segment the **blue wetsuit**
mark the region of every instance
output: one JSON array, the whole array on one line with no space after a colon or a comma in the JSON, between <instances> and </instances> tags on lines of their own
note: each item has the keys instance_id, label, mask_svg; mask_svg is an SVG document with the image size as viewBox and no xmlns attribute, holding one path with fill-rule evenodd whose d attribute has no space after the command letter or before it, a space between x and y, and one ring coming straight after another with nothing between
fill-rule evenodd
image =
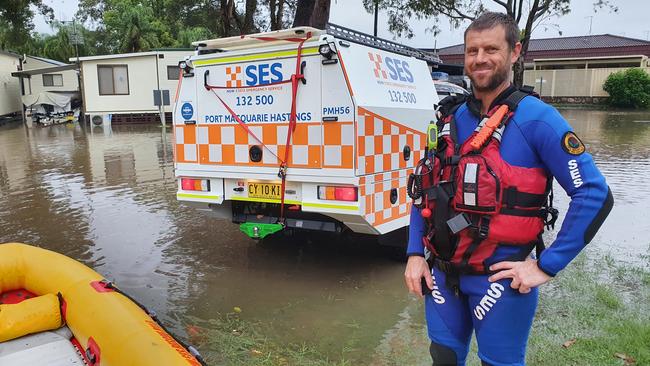
<instances>
[{"instance_id":1,"label":"blue wetsuit","mask_svg":"<svg viewBox=\"0 0 650 366\"><path fill-rule=\"evenodd\" d=\"M503 158L508 164L524 167L541 167L556 179L571 198L571 203L556 239L541 255L538 261L539 268L553 277L572 260L593 237L612 207L613 199L603 176L595 165L591 155L585 152L582 144L572 132L571 127L556 109L532 96L527 96L520 103L504 132L500 149ZM537 304L538 292L536 287L527 294L522 294L510 287L511 278L492 283L488 281L489 275L461 275L458 296L445 285L445 274L434 267L431 272L436 285L432 294L425 297L425 306L429 337L432 341L431 351L435 364L447 364L453 359L459 365L464 365L469 346L472 330L476 331L480 357L484 364L495 365L524 365L526 345ZM479 123L480 101L471 98L456 110L455 115L459 143L464 142L472 133ZM423 255L424 249L422 242L425 226L419 209L413 207L411 214L407 255ZM485 261L489 265L499 262L513 254L517 247L499 246L493 256ZM494 100L496 105L513 91L511 87ZM435 361L435 356L444 361Z\"/></svg>"}]
</instances>

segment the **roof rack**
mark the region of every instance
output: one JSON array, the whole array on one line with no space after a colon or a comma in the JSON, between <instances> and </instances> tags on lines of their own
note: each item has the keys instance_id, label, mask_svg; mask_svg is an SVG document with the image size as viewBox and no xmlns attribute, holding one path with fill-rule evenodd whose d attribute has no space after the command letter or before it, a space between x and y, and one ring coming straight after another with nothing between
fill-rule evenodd
<instances>
[{"instance_id":1,"label":"roof rack","mask_svg":"<svg viewBox=\"0 0 650 366\"><path fill-rule=\"evenodd\" d=\"M337 38L364 45L407 56L411 56L428 62L429 63L440 64L442 63L441 59L434 54L377 37L373 36L331 23L326 24L326 33L332 35Z\"/></svg>"}]
</instances>

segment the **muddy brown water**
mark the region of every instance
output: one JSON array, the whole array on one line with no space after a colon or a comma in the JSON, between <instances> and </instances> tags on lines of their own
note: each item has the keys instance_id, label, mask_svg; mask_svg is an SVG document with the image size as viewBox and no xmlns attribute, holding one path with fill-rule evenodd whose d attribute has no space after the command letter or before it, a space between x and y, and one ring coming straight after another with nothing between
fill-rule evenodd
<instances>
[{"instance_id":1,"label":"muddy brown water","mask_svg":"<svg viewBox=\"0 0 650 366\"><path fill-rule=\"evenodd\" d=\"M405 310L415 301L404 291L402 277L403 265L368 243L342 244L331 238L301 237L283 239L260 244L247 238L231 223L208 218L178 203L175 198L171 134L156 126L81 127L77 124L28 129L18 122L0 127L0 242L18 241L34 244L57 251L86 263L158 313L173 330L183 337L188 324L231 312L235 306L242 309L241 318L259 323L265 335L280 343L306 343L332 359L337 359L343 354L355 364L365 364L390 337L398 337ZM612 255L617 260L629 262L649 253L650 161L650 112L563 110L563 114L574 127L608 180L616 200L616 205L606 224L589 246ZM561 189L556 189L557 205L565 212L569 200ZM208 355L215 350L199 349Z\"/></svg>"}]
</instances>

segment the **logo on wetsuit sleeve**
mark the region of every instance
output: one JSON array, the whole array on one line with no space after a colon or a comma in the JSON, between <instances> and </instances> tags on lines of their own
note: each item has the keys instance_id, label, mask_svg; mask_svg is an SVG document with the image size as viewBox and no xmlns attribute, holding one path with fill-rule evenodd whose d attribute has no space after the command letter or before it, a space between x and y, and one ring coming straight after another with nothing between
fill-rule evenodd
<instances>
[{"instance_id":1,"label":"logo on wetsuit sleeve","mask_svg":"<svg viewBox=\"0 0 650 366\"><path fill-rule=\"evenodd\" d=\"M579 188L583 183L580 173L577 161L574 159L568 161L568 167L571 179L575 188Z\"/></svg>"},{"instance_id":2,"label":"logo on wetsuit sleeve","mask_svg":"<svg viewBox=\"0 0 650 366\"><path fill-rule=\"evenodd\" d=\"M445 300L437 285L435 276L433 274L433 268L431 274L433 282L433 288L431 294L433 298L434 302L440 305L445 303Z\"/></svg>"},{"instance_id":3,"label":"logo on wetsuit sleeve","mask_svg":"<svg viewBox=\"0 0 650 366\"><path fill-rule=\"evenodd\" d=\"M585 147L581 140L576 136L574 132L569 131L564 134L562 138L562 148L568 153L572 155L580 155L585 151Z\"/></svg>"},{"instance_id":4,"label":"logo on wetsuit sleeve","mask_svg":"<svg viewBox=\"0 0 650 366\"><path fill-rule=\"evenodd\" d=\"M490 286L486 293L475 308L474 311L474 315L478 320L482 320L486 314L490 311L494 304L496 304L497 300L501 297L502 293L505 289L500 283L494 282Z\"/></svg>"}]
</instances>

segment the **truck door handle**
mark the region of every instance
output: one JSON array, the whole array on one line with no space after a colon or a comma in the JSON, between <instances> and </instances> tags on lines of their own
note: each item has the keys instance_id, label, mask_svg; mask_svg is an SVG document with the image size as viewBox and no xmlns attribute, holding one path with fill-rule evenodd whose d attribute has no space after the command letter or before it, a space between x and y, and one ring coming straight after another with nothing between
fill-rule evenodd
<instances>
[{"instance_id":1,"label":"truck door handle","mask_svg":"<svg viewBox=\"0 0 650 366\"><path fill-rule=\"evenodd\" d=\"M210 88L208 82L209 70L205 70L204 75L204 86L206 90L210 90Z\"/></svg>"},{"instance_id":2,"label":"truck door handle","mask_svg":"<svg viewBox=\"0 0 650 366\"><path fill-rule=\"evenodd\" d=\"M300 74L303 75L302 79L301 80L304 86L307 82L305 76L304 78L304 70L306 66L306 61L302 61L301 64L300 70Z\"/></svg>"}]
</instances>

